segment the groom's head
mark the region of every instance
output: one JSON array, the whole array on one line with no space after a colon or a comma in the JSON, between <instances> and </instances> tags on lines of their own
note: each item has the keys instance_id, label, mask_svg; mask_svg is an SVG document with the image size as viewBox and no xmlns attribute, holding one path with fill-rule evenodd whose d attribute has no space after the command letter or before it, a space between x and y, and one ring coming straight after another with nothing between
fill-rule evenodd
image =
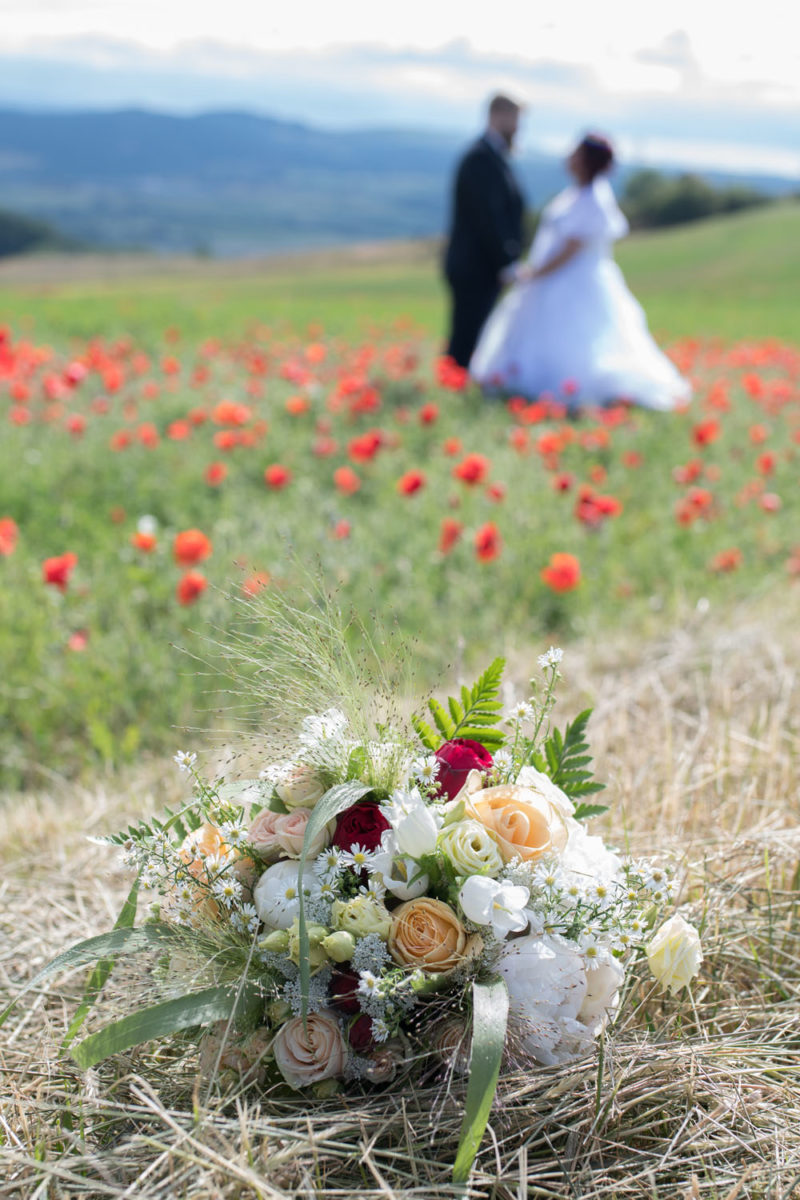
<instances>
[{"instance_id":1,"label":"groom's head","mask_svg":"<svg viewBox=\"0 0 800 1200\"><path fill-rule=\"evenodd\" d=\"M503 94L496 94L490 99L488 114L488 121L489 127L502 137L511 149L517 131L521 109L520 105Z\"/></svg>"}]
</instances>

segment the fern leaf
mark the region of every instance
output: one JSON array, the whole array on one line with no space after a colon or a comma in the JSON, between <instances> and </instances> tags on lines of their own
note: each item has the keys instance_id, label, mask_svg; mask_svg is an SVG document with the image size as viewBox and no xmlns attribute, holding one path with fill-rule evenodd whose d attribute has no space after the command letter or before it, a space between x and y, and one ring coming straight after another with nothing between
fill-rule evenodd
<instances>
[{"instance_id":1,"label":"fern leaf","mask_svg":"<svg viewBox=\"0 0 800 1200\"><path fill-rule=\"evenodd\" d=\"M437 728L442 736L446 740L451 740L455 735L456 726L440 702L433 697L428 701L428 706Z\"/></svg>"},{"instance_id":2,"label":"fern leaf","mask_svg":"<svg viewBox=\"0 0 800 1200\"><path fill-rule=\"evenodd\" d=\"M423 745L428 749L433 752L437 750L441 744L442 739L426 721L420 717L415 715L412 718L413 727Z\"/></svg>"}]
</instances>

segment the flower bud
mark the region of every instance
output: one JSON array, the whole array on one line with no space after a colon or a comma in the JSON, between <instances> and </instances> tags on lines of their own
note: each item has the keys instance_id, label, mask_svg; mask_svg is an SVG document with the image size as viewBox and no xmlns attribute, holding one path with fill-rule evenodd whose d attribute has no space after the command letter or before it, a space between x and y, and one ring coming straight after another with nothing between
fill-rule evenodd
<instances>
[{"instance_id":1,"label":"flower bud","mask_svg":"<svg viewBox=\"0 0 800 1200\"><path fill-rule=\"evenodd\" d=\"M349 931L339 930L328 934L320 943L321 947L334 962L341 963L349 960L354 952L356 943L353 935Z\"/></svg>"},{"instance_id":2,"label":"flower bud","mask_svg":"<svg viewBox=\"0 0 800 1200\"><path fill-rule=\"evenodd\" d=\"M259 939L258 945L260 949L272 953L285 953L289 945L289 934L287 930L277 929Z\"/></svg>"}]
</instances>

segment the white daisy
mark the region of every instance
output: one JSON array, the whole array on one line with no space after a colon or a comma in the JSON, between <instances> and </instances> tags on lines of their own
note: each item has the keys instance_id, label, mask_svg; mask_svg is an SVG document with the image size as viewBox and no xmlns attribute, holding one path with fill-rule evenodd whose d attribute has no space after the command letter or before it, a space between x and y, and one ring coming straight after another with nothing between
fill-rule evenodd
<instances>
[{"instance_id":1,"label":"white daisy","mask_svg":"<svg viewBox=\"0 0 800 1200\"><path fill-rule=\"evenodd\" d=\"M438 774L440 768L440 764L434 753L424 757L420 757L413 760L410 766L410 773L420 783L424 785L429 785L434 782Z\"/></svg>"},{"instance_id":2,"label":"white daisy","mask_svg":"<svg viewBox=\"0 0 800 1200\"><path fill-rule=\"evenodd\" d=\"M372 972L368 970L360 971L360 980L357 990L360 994L366 997L376 997L380 995L380 978Z\"/></svg>"},{"instance_id":3,"label":"white daisy","mask_svg":"<svg viewBox=\"0 0 800 1200\"><path fill-rule=\"evenodd\" d=\"M371 1029L373 1037L377 1042L383 1042L389 1039L390 1033L390 1029L383 1018L377 1017L372 1019L372 1024Z\"/></svg>"},{"instance_id":4,"label":"white daisy","mask_svg":"<svg viewBox=\"0 0 800 1200\"><path fill-rule=\"evenodd\" d=\"M556 666L563 660L563 649L551 646L548 651L538 657L538 665L544 670L552 666Z\"/></svg>"},{"instance_id":5,"label":"white daisy","mask_svg":"<svg viewBox=\"0 0 800 1200\"><path fill-rule=\"evenodd\" d=\"M506 718L507 723L514 724L532 720L535 714L535 711L531 703L527 701L520 701L511 708Z\"/></svg>"},{"instance_id":6,"label":"white daisy","mask_svg":"<svg viewBox=\"0 0 800 1200\"><path fill-rule=\"evenodd\" d=\"M353 844L349 850L340 852L340 858L343 866L350 867L357 871L372 871L376 869L376 853L365 848L358 844Z\"/></svg>"},{"instance_id":7,"label":"white daisy","mask_svg":"<svg viewBox=\"0 0 800 1200\"><path fill-rule=\"evenodd\" d=\"M229 910L241 898L242 892L242 885L235 877L228 875L224 877L217 879L212 888L212 893L216 899L220 900Z\"/></svg>"},{"instance_id":8,"label":"white daisy","mask_svg":"<svg viewBox=\"0 0 800 1200\"><path fill-rule=\"evenodd\" d=\"M179 751L174 755L173 759L183 773L190 773L197 759L197 754L193 752Z\"/></svg>"}]
</instances>

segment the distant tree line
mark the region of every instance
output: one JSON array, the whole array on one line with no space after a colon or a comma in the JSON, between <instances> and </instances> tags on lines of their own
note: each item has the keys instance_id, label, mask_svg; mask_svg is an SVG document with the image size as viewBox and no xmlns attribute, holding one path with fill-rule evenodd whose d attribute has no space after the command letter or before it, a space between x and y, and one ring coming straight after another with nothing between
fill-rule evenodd
<instances>
[{"instance_id":1,"label":"distant tree line","mask_svg":"<svg viewBox=\"0 0 800 1200\"><path fill-rule=\"evenodd\" d=\"M42 250L71 250L79 248L78 242L67 238L47 222L22 214L0 209L0 257Z\"/></svg>"},{"instance_id":2,"label":"distant tree line","mask_svg":"<svg viewBox=\"0 0 800 1200\"><path fill-rule=\"evenodd\" d=\"M626 182L621 199L621 205L633 229L653 228L673 225L771 203L772 197L750 186L742 184L714 186L696 174L687 173L676 176L665 175L656 170L642 169L631 175Z\"/></svg>"}]
</instances>

